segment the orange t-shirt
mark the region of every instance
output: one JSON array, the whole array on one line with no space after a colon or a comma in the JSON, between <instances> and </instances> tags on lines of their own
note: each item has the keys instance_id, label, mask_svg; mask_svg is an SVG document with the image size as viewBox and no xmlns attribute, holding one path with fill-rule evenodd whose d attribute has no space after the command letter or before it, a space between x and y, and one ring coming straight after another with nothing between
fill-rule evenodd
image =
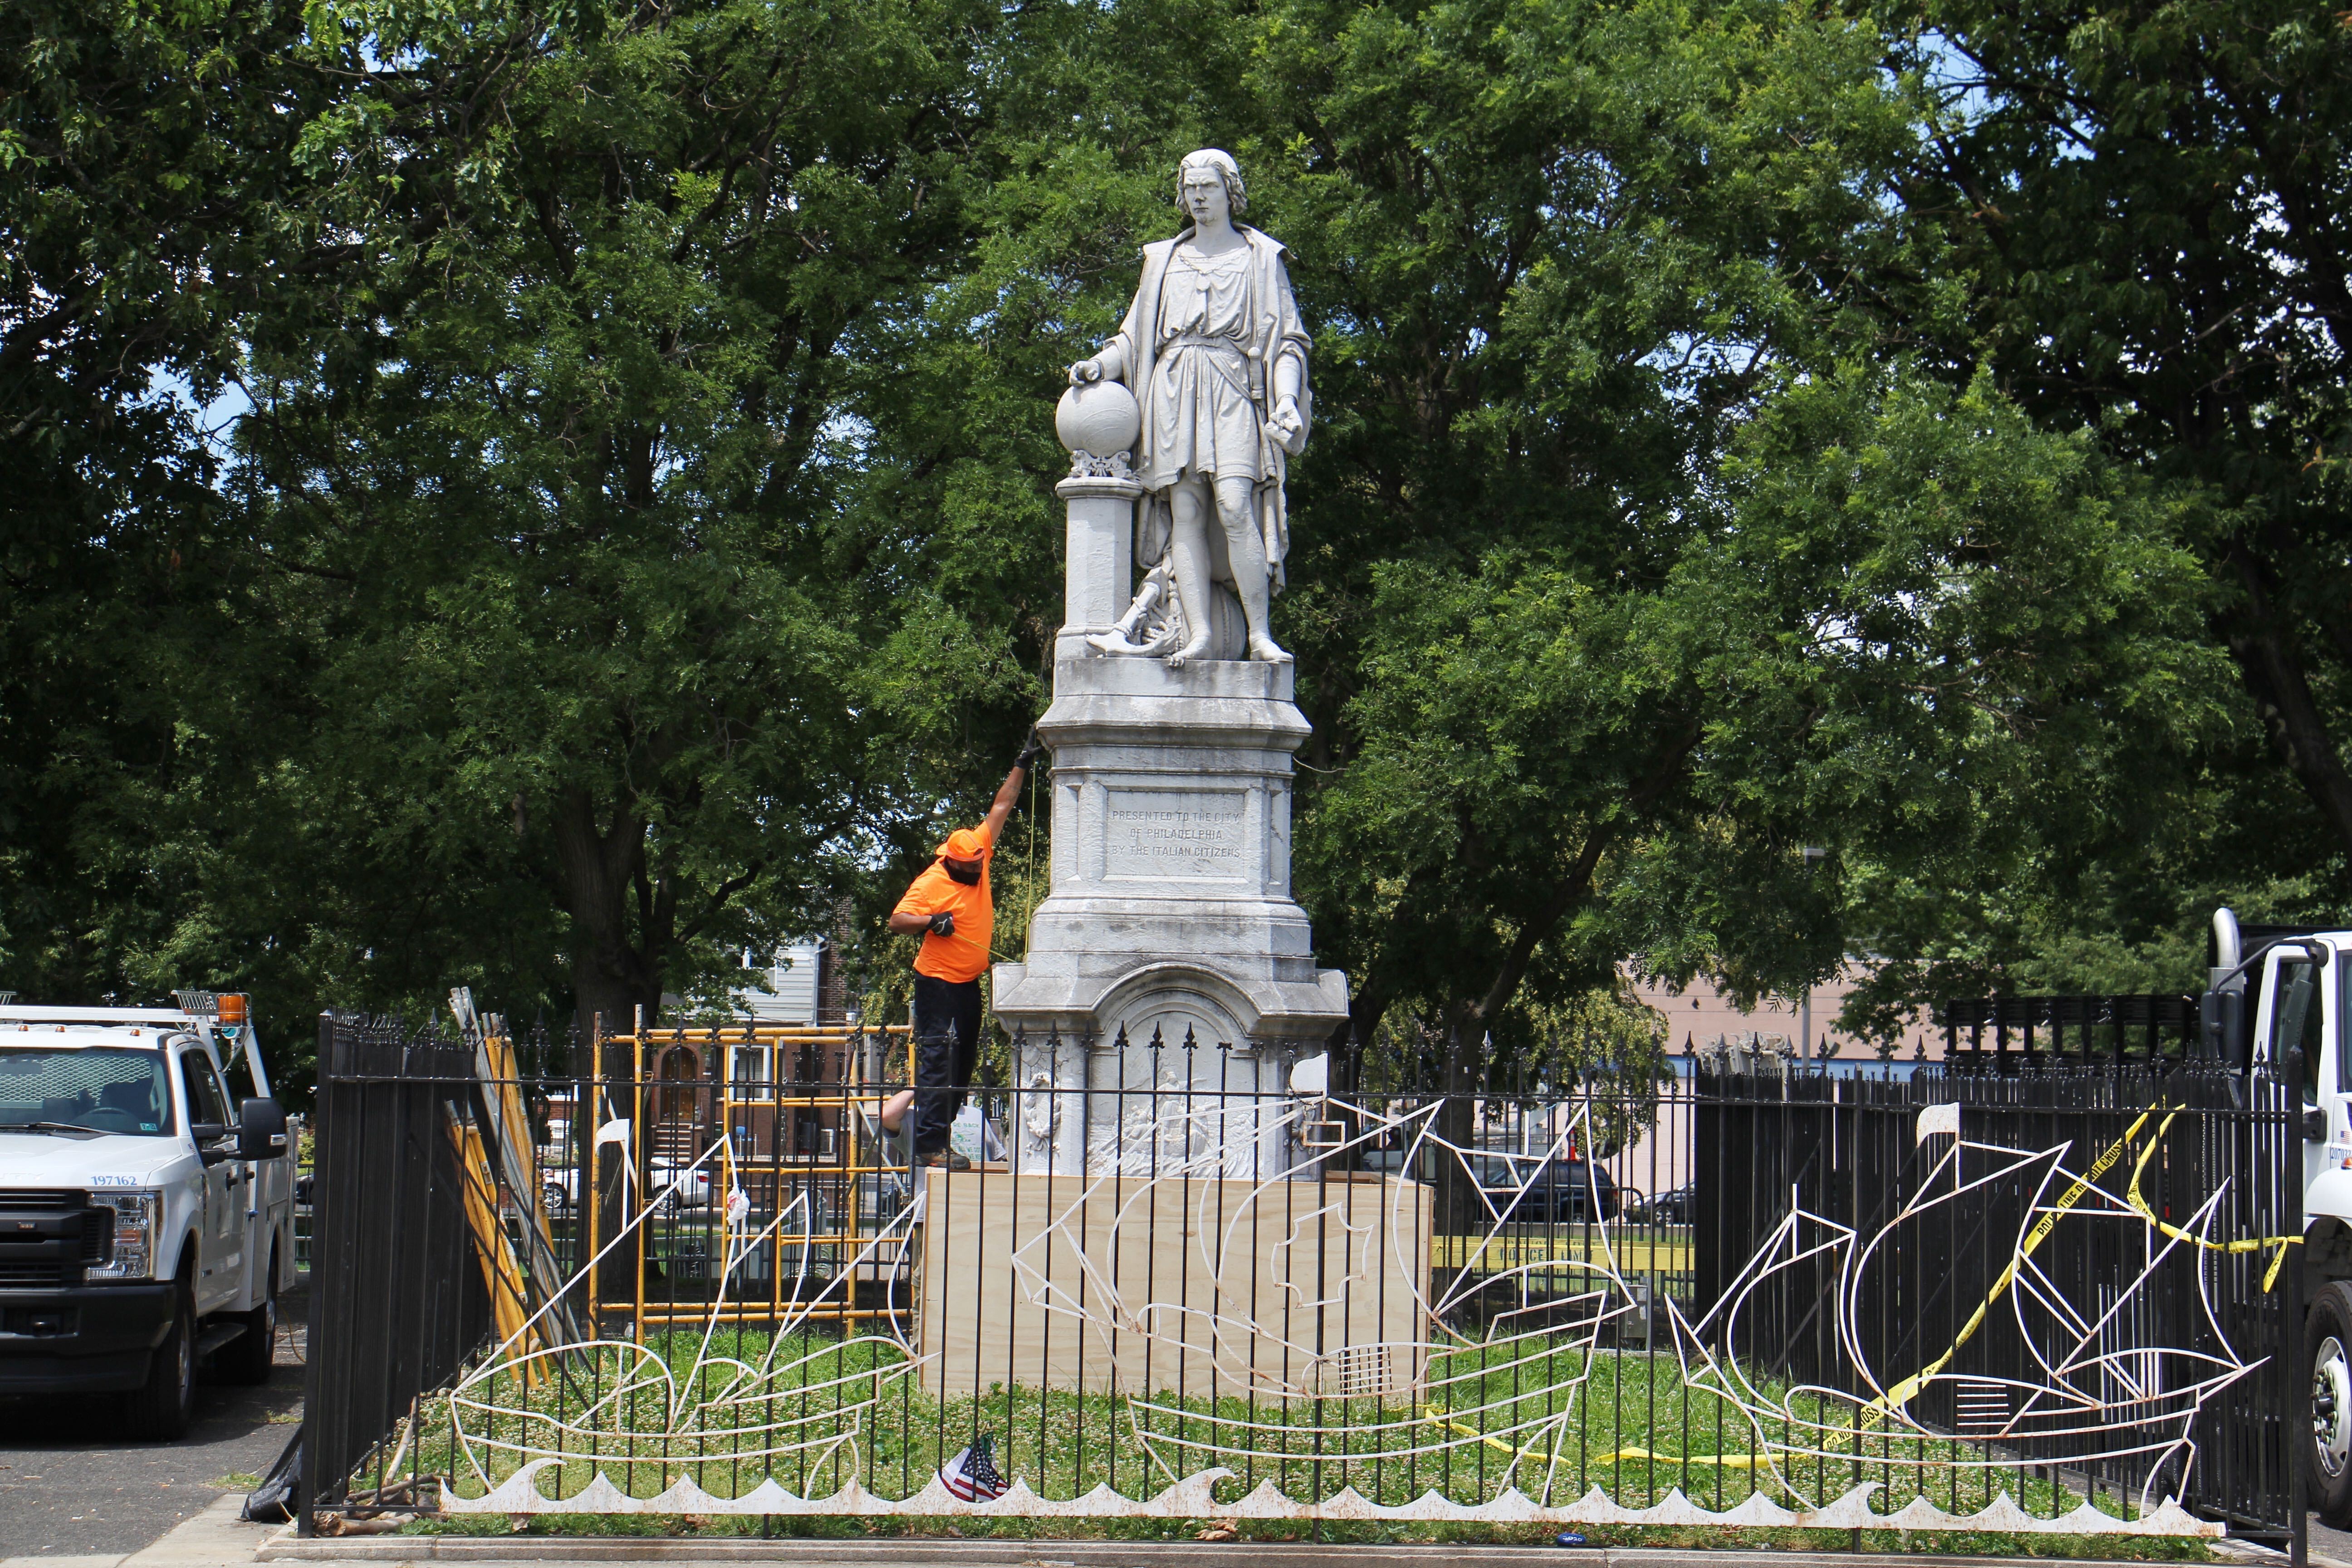
<instances>
[{"instance_id":1,"label":"orange t-shirt","mask_svg":"<svg viewBox=\"0 0 2352 1568\"><path fill-rule=\"evenodd\" d=\"M955 928L952 937L925 932L913 967L918 973L950 982L975 981L988 966L992 931L992 903L989 877L993 847L992 841L982 854L980 881L969 886L955 881L939 858L919 875L892 911L928 917L944 909L953 910Z\"/></svg>"}]
</instances>

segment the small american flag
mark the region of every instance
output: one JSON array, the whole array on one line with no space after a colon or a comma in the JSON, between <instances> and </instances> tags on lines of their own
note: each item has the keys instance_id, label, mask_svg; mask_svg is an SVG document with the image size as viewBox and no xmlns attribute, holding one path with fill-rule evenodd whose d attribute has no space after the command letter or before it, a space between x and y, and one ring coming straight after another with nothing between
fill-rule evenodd
<instances>
[{"instance_id":1,"label":"small american flag","mask_svg":"<svg viewBox=\"0 0 2352 1568\"><path fill-rule=\"evenodd\" d=\"M961 1500L984 1502L998 1499L1007 1489L1007 1483L992 1462L992 1434L982 1434L969 1447L960 1452L940 1470L940 1479L950 1491Z\"/></svg>"}]
</instances>

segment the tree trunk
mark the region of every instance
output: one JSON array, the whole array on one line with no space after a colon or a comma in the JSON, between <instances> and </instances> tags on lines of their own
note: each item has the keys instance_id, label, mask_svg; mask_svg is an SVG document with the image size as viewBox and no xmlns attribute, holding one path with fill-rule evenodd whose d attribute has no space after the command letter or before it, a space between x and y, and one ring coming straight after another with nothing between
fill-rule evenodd
<instances>
[{"instance_id":1,"label":"tree trunk","mask_svg":"<svg viewBox=\"0 0 2352 1568\"><path fill-rule=\"evenodd\" d=\"M572 974L577 1023L584 1033L601 1013L607 1033L625 1033L632 1027L636 1008L643 1005L649 1019L657 1014L661 994L661 953L649 950L653 943L631 939L630 903L643 870L646 825L633 815L616 808L609 827L600 826L594 803L583 790L562 796L555 815L554 844L573 922Z\"/></svg>"},{"instance_id":2,"label":"tree trunk","mask_svg":"<svg viewBox=\"0 0 2352 1568\"><path fill-rule=\"evenodd\" d=\"M578 1024L586 1041L600 1022L605 1035L632 1033L640 1006L648 1022L657 1015L660 999L659 964L631 939L628 905L643 868L645 824L617 809L609 828L600 827L593 801L583 790L563 795L555 813L555 847L573 919L573 980ZM609 1239L619 1237L631 1217L626 1198L634 1179L624 1172L625 1158L635 1160L638 1175L645 1172L644 1154L634 1144L641 1137L635 1055L625 1048L606 1049L599 1084L612 1111L635 1128L626 1156L618 1145L593 1145L591 1162L600 1236ZM606 1253L599 1270L599 1295L614 1304L633 1298L638 1279L638 1233L632 1232ZM579 1066L583 1079L593 1070L585 1061ZM589 1112L601 1123L603 1108Z\"/></svg>"},{"instance_id":3,"label":"tree trunk","mask_svg":"<svg viewBox=\"0 0 2352 1568\"><path fill-rule=\"evenodd\" d=\"M2273 577L2268 566L2242 545L2232 550L2231 559L2247 595L2243 605L2228 616L2223 629L2230 651L2277 752L2345 849L2352 852L2352 781L2310 686L2302 657L2272 597Z\"/></svg>"},{"instance_id":4,"label":"tree trunk","mask_svg":"<svg viewBox=\"0 0 2352 1568\"><path fill-rule=\"evenodd\" d=\"M1444 1094L1435 1131L1439 1137L1461 1151L1472 1150L1476 1137L1475 1097L1483 1070L1486 1026L1475 1008L1465 1007L1450 1012L1444 1026L1444 1055L1441 1085ZM1433 1195L1434 1232L1462 1236L1482 1235L1487 1228L1487 1214L1475 1177L1461 1157L1446 1152L1438 1160L1436 1189Z\"/></svg>"}]
</instances>

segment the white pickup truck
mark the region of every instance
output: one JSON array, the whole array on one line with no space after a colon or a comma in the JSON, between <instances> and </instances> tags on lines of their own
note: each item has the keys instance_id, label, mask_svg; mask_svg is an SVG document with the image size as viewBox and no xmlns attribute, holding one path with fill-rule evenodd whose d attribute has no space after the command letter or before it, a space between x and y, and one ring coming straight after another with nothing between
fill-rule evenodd
<instances>
[{"instance_id":1,"label":"white pickup truck","mask_svg":"<svg viewBox=\"0 0 2352 1568\"><path fill-rule=\"evenodd\" d=\"M296 1161L254 1037L245 996L185 995L178 1008L0 1007L0 1394L118 1394L128 1436L175 1439L188 1426L199 1360L208 1355L224 1380L258 1384L270 1374L278 1295L295 1268L292 1220Z\"/></svg>"}]
</instances>

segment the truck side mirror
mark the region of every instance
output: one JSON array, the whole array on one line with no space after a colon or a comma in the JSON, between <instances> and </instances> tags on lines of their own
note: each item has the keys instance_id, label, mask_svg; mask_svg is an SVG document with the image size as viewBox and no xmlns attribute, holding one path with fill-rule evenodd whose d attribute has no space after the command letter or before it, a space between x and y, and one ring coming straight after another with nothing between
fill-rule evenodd
<instances>
[{"instance_id":1,"label":"truck side mirror","mask_svg":"<svg viewBox=\"0 0 2352 1568\"><path fill-rule=\"evenodd\" d=\"M2306 1084L2310 1064L2305 1049L2296 1046L2286 1050L2277 1067L2287 1083L2302 1090ZM2326 1112L2316 1107L2305 1105L2302 1108L2299 1118L2303 1138L2309 1142L2325 1143L2327 1134Z\"/></svg>"},{"instance_id":2,"label":"truck side mirror","mask_svg":"<svg viewBox=\"0 0 2352 1568\"><path fill-rule=\"evenodd\" d=\"M288 1116L281 1105L273 1098L247 1098L241 1102L237 1136L237 1158L244 1161L258 1161L284 1155L288 1147Z\"/></svg>"},{"instance_id":3,"label":"truck side mirror","mask_svg":"<svg viewBox=\"0 0 2352 1568\"><path fill-rule=\"evenodd\" d=\"M2204 992L2200 1004L2200 1041L2204 1057L2242 1071L2250 1065L2245 1023L2245 996L2242 988Z\"/></svg>"},{"instance_id":4,"label":"truck side mirror","mask_svg":"<svg viewBox=\"0 0 2352 1568\"><path fill-rule=\"evenodd\" d=\"M2288 1084L2301 1090L2306 1087L2309 1061L2304 1047L2294 1047L2285 1051L2276 1065L2279 1073ZM2300 1120L2303 1135L2306 1142L2325 1142L2326 1139L2326 1117L2323 1110L2315 1107L2305 1106L2301 1110Z\"/></svg>"}]
</instances>

